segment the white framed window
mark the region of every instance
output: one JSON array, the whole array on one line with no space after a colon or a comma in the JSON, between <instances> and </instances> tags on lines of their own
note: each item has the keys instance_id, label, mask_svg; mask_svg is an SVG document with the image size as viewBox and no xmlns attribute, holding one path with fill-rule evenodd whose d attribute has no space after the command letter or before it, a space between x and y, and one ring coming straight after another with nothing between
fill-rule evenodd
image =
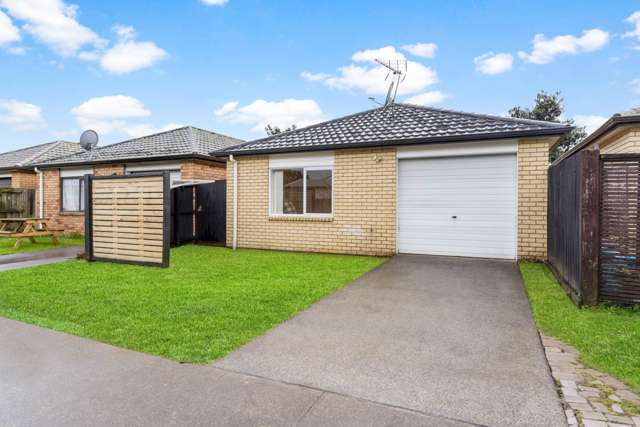
<instances>
[{"instance_id":1,"label":"white framed window","mask_svg":"<svg viewBox=\"0 0 640 427\"><path fill-rule=\"evenodd\" d=\"M61 179L61 211L66 212L84 212L84 181L83 177L65 177Z\"/></svg>"},{"instance_id":2,"label":"white framed window","mask_svg":"<svg viewBox=\"0 0 640 427\"><path fill-rule=\"evenodd\" d=\"M332 216L333 212L333 166L310 166L308 167L276 167L270 168L270 215L276 215Z\"/></svg>"}]
</instances>

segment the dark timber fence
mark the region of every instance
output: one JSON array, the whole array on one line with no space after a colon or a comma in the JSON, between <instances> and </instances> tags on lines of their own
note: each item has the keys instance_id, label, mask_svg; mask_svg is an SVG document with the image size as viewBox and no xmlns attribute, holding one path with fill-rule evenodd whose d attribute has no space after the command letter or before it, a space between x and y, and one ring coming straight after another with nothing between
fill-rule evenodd
<instances>
[{"instance_id":1,"label":"dark timber fence","mask_svg":"<svg viewBox=\"0 0 640 427\"><path fill-rule=\"evenodd\" d=\"M601 302L620 304L640 304L640 154L600 155L598 151L582 150L549 167L548 242L550 266L575 303L579 305L592 305Z\"/></svg>"},{"instance_id":2,"label":"dark timber fence","mask_svg":"<svg viewBox=\"0 0 640 427\"><path fill-rule=\"evenodd\" d=\"M549 265L577 305L594 305L598 300L599 233L599 152L583 150L549 167L548 241Z\"/></svg>"},{"instance_id":3,"label":"dark timber fence","mask_svg":"<svg viewBox=\"0 0 640 427\"><path fill-rule=\"evenodd\" d=\"M35 208L35 190L31 189L4 189L0 188L0 218L29 218L34 216Z\"/></svg>"}]
</instances>

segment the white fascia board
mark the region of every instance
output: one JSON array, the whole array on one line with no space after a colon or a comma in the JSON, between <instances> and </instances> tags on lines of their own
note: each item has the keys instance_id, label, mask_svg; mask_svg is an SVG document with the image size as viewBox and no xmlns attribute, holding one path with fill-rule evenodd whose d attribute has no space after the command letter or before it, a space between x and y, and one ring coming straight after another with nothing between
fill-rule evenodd
<instances>
[{"instance_id":1,"label":"white fascia board","mask_svg":"<svg viewBox=\"0 0 640 427\"><path fill-rule=\"evenodd\" d=\"M513 154L517 153L518 145L518 140L512 139L506 140L492 140L468 142L450 143L442 143L397 147L397 159L424 158L447 157L482 155L505 154Z\"/></svg>"}]
</instances>

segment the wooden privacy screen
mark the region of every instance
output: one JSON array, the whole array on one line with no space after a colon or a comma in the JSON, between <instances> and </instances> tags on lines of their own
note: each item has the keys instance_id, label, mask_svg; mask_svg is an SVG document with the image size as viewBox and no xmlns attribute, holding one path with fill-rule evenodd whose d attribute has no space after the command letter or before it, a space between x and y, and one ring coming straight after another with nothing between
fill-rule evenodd
<instances>
[{"instance_id":1,"label":"wooden privacy screen","mask_svg":"<svg viewBox=\"0 0 640 427\"><path fill-rule=\"evenodd\" d=\"M624 304L640 304L640 234L639 230L640 218L640 156L622 155L612 155L602 157L602 181L600 265L600 300Z\"/></svg>"},{"instance_id":2,"label":"wooden privacy screen","mask_svg":"<svg viewBox=\"0 0 640 427\"><path fill-rule=\"evenodd\" d=\"M90 261L104 261L168 267L169 263L170 213L169 173L150 173L137 175L100 177L85 176L85 210L86 258Z\"/></svg>"}]
</instances>

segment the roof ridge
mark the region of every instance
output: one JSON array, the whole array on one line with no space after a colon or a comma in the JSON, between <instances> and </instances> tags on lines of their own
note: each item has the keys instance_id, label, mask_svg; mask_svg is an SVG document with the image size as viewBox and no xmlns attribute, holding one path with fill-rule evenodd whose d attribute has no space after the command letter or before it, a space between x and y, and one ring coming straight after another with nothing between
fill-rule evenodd
<instances>
[{"instance_id":1,"label":"roof ridge","mask_svg":"<svg viewBox=\"0 0 640 427\"><path fill-rule=\"evenodd\" d=\"M47 145L54 144L60 141L52 141L44 143L43 143L32 146L26 147L21 148L5 152L1 152L0 155L10 154L15 153L20 153L18 152L34 149L40 147L46 146Z\"/></svg>"},{"instance_id":2,"label":"roof ridge","mask_svg":"<svg viewBox=\"0 0 640 427\"><path fill-rule=\"evenodd\" d=\"M439 108L437 107L425 106L409 103L398 103L397 105L407 106L432 111L437 111L460 115L464 116L468 116L498 120L500 121L525 123L536 124L552 127L571 127L563 123L540 120L520 118L499 116L495 115L481 113L469 112L458 110Z\"/></svg>"},{"instance_id":3,"label":"roof ridge","mask_svg":"<svg viewBox=\"0 0 640 427\"><path fill-rule=\"evenodd\" d=\"M195 126L188 126L191 128L195 130L202 131L211 134L227 138L245 142L242 139L225 134L223 134L219 132L213 131Z\"/></svg>"},{"instance_id":4,"label":"roof ridge","mask_svg":"<svg viewBox=\"0 0 640 427\"><path fill-rule=\"evenodd\" d=\"M55 148L63 144L73 144L77 145L82 148L80 144L68 141L60 140L52 142L43 150L20 163L17 165L25 165L37 160L39 158L50 152Z\"/></svg>"}]
</instances>

